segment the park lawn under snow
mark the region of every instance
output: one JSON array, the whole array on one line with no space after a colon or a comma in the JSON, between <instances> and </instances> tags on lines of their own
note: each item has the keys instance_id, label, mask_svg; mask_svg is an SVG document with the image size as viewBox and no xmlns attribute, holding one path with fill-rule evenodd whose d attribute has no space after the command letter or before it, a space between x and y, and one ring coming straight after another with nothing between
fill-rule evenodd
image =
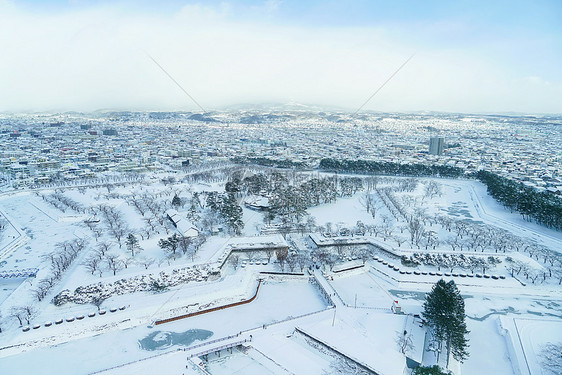
<instances>
[{"instance_id":1,"label":"park lawn under snow","mask_svg":"<svg viewBox=\"0 0 562 375\"><path fill-rule=\"evenodd\" d=\"M12 197L6 196L0 197L0 210L5 211L8 215L13 225L21 229L28 235L29 239L25 247L15 251L6 258L7 264L3 267L7 269L35 267L40 267L42 261L41 256L53 250L56 243L61 241L73 239L78 234L82 234L82 228L74 223L67 221L58 222L59 215L55 212L51 212L50 207L43 207L41 200L30 193L20 193Z\"/></svg>"},{"instance_id":2,"label":"park lawn under snow","mask_svg":"<svg viewBox=\"0 0 562 375\"><path fill-rule=\"evenodd\" d=\"M498 317L490 317L483 321L467 319L467 327L470 332L468 336L470 348L469 347L470 356L461 366L461 370L463 374L483 374L508 375L513 374L513 370L506 344L505 339L500 333L498 323Z\"/></svg>"},{"instance_id":3,"label":"park lawn under snow","mask_svg":"<svg viewBox=\"0 0 562 375\"><path fill-rule=\"evenodd\" d=\"M153 355L139 348L138 340L156 331L184 332L190 329L204 329L213 332L211 339L327 308L317 290L305 280L280 282L265 281L256 300L249 304L151 328L147 327L155 318L180 311L187 305L196 303L213 306L251 297L257 283L254 272L274 269L269 265L252 266L234 271L230 265L224 266L221 280L188 283L158 294L144 292L113 296L104 303L104 308L126 306L124 311L22 333L12 317L4 327L1 346L29 341L29 346L1 350L0 373L46 373L67 374L94 371ZM534 374L538 371L537 356L543 343L562 337L559 320L562 316L560 287L554 283L524 287L514 279L503 280L479 280L475 285L459 286L465 297L471 356L461 367L463 374L511 374L514 358L510 357L505 338L497 327L498 317L517 317L517 325L522 327L523 351ZM374 367L388 374L396 373L404 358L394 346L395 332L400 330L400 317L367 308L389 308L393 298L398 298L407 313L419 314L425 293L438 278L433 277L391 276L390 271L376 263L367 262L374 270L333 277L330 283L349 307L354 305L357 294L357 309L338 310L334 328L331 316L302 324L302 328L362 360L371 361ZM2 281L0 297L4 319L8 316L9 307L31 303L40 311L33 324L95 311L95 306L70 304L57 308L49 302L59 291L99 282L109 282L145 273L156 273L216 260L230 236L211 236L192 259L185 256L169 262L163 250L158 247L158 239L169 236L162 230L149 239L139 241L143 251L134 257L155 258L148 270L140 264L133 264L114 275L106 269L101 277L89 274L81 263L88 252L81 253L43 302L34 302L30 295L33 285L22 280ZM92 234L82 223L84 216L70 211L64 213L45 202L37 195L25 192L0 196L0 209L13 222L0 243L0 256L7 242L21 236L27 243L4 257L4 269L40 267L37 281L48 274L47 264L40 256L52 251L57 243ZM421 183L413 193L396 193L397 198L421 202L430 215L441 215L491 224L523 237L536 240L560 252L562 234L523 220L520 215L507 211L487 195L483 185L474 181L436 179L442 186L443 195L425 199ZM256 341L256 347L280 361L282 356L294 353L295 364L282 363L294 372L312 374L328 370L331 360L297 339L284 337L292 330L291 321L274 335L262 334ZM391 215L386 207L380 206L374 219L361 202L364 191L350 197L308 209L318 225L351 228L359 221L368 224L380 224L382 217ZM140 229L144 224L141 215L121 199L117 199L102 188L89 188L82 193L75 189L66 189L63 193L87 207L103 203L116 207L124 216L130 229ZM244 373L267 373L273 367L258 354L250 352L248 356L239 353L226 360L214 363L213 372L220 373L237 368ZM172 199L172 190L158 182L148 186L118 187L113 193L124 195L166 191L165 199ZM248 241L257 234L262 221L262 213L243 208L244 232ZM207 186L199 184L180 191L180 196L189 197L189 191L220 190L219 183ZM175 358L168 369L184 371ZM127 249L114 246L114 252L127 257ZM409 239L408 233L395 229L393 234ZM439 236L449 235L437 225L433 225ZM494 273L507 275L502 263ZM287 353L276 349L276 343L286 346ZM408 241L401 245L401 250L412 248ZM444 243L438 250L451 250ZM390 237L385 243L397 246ZM514 254L515 259L524 258L524 254ZM540 263L530 260L535 267L542 267ZM516 335L518 331L511 328L509 335ZM545 322L545 318L554 319L554 323ZM539 319L528 322L528 317ZM90 246L96 242L90 237Z\"/></svg>"},{"instance_id":4,"label":"park lawn under snow","mask_svg":"<svg viewBox=\"0 0 562 375\"><path fill-rule=\"evenodd\" d=\"M341 352L360 362L368 365L382 374L395 374L402 373L405 366L405 358L398 350L398 346L395 342L396 335L404 329L406 317L389 313L372 312L360 309L356 310L346 310L343 314L336 311L336 317L335 321L328 319L301 327L306 333L331 345ZM419 336L413 340L419 344Z\"/></svg>"},{"instance_id":5,"label":"park lawn under snow","mask_svg":"<svg viewBox=\"0 0 562 375\"><path fill-rule=\"evenodd\" d=\"M352 197L344 198L338 198L336 202L331 204L324 204L310 208L307 211L310 215L314 217L317 225L326 226L327 223L331 223L334 229L338 226L350 228L356 225L357 221L361 221L366 224L375 222L371 214L367 213L360 201L361 197L361 192Z\"/></svg>"},{"instance_id":6,"label":"park lawn under snow","mask_svg":"<svg viewBox=\"0 0 562 375\"><path fill-rule=\"evenodd\" d=\"M540 354L546 343L559 343L562 339L562 320L547 320L532 318L512 318L513 326L504 325L510 328L508 333L514 345L520 344L524 352L524 357L518 356L518 365L524 375L528 370L530 374L541 373L542 365L540 358ZM508 319L502 318L504 323ZM560 355L560 353L554 353L554 355Z\"/></svg>"},{"instance_id":7,"label":"park lawn under snow","mask_svg":"<svg viewBox=\"0 0 562 375\"><path fill-rule=\"evenodd\" d=\"M372 274L368 272L362 272L356 274L337 276L330 283L338 293L345 303L350 306L383 308L389 310L395 298L377 284L378 282Z\"/></svg>"}]
</instances>

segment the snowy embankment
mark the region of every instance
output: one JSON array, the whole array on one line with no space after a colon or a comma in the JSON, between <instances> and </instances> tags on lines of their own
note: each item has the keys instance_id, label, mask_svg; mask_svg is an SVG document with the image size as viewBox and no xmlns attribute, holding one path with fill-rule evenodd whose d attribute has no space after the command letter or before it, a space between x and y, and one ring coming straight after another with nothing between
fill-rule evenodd
<instances>
[{"instance_id":1,"label":"snowy embankment","mask_svg":"<svg viewBox=\"0 0 562 375\"><path fill-rule=\"evenodd\" d=\"M139 292L158 292L184 284L191 282L198 282L207 281L211 276L219 277L218 272L214 270L209 271L209 267L183 267L185 268L175 269L170 273L163 271L157 274L139 275L125 279L121 279L111 283L100 283L78 287L73 292L65 290L56 295L53 300L54 305L60 306L69 302L80 304L84 304L93 303L94 298L106 299L110 297L125 294Z\"/></svg>"},{"instance_id":2,"label":"snowy embankment","mask_svg":"<svg viewBox=\"0 0 562 375\"><path fill-rule=\"evenodd\" d=\"M487 193L484 185L478 182L472 181L467 182L469 188L470 200L478 216L489 224L506 229L519 236L535 240L559 252L562 252L562 232L547 228L536 223L524 220L522 216L515 212L511 212L502 206Z\"/></svg>"},{"instance_id":3,"label":"snowy embankment","mask_svg":"<svg viewBox=\"0 0 562 375\"><path fill-rule=\"evenodd\" d=\"M43 345L36 345L35 350L24 352L19 348L1 350L0 373L34 373L63 375L75 373L74 369L80 368L82 373L89 373L151 356L155 352L147 352L139 348L138 341L156 330L164 330L174 332L182 332L189 328L205 329L214 333L211 339L227 336L247 330L263 331L266 336L272 327L270 324L296 316L323 311L326 307L325 303L320 299L316 290L310 283L301 281L264 282L256 300L249 304L230 309L223 310L151 328L147 328L148 321L141 322L137 317L140 313L131 302L130 308L114 314L121 314L120 319L131 319L131 323L126 322L112 329L93 331L92 322L85 319L75 326L70 323L51 328L59 328L59 332L53 331L53 336L41 338ZM72 341L63 341L57 340L59 334L64 334L63 327L68 330L73 329ZM145 361L144 369L152 369L156 372L162 370L151 366L151 361ZM45 332L50 328L41 329L21 334L39 335L41 331ZM183 364L181 368L173 368L179 372L185 371L185 357L182 352ZM146 299L154 312L157 301ZM201 290L192 297L205 296ZM49 360L49 366L45 367L42 362ZM312 315L308 319L317 320L316 315ZM33 341L34 337L29 336L26 342ZM151 310L147 305L143 314Z\"/></svg>"},{"instance_id":4,"label":"snowy embankment","mask_svg":"<svg viewBox=\"0 0 562 375\"><path fill-rule=\"evenodd\" d=\"M550 343L560 342L562 338L562 320L527 318L514 318L502 316L498 318L498 323L500 332L504 338L514 368L522 375L542 374L541 359L540 355L546 343Z\"/></svg>"}]
</instances>

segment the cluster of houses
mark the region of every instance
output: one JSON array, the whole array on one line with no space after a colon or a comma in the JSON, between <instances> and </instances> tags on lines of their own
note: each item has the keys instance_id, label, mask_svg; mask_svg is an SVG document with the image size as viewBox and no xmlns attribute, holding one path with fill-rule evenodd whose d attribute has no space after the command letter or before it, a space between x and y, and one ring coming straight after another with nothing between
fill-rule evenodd
<instances>
[{"instance_id":1,"label":"cluster of houses","mask_svg":"<svg viewBox=\"0 0 562 375\"><path fill-rule=\"evenodd\" d=\"M260 113L249 111L225 111L203 116L187 113L130 112L85 114L76 113L49 115L0 115L0 187L31 187L61 181L97 178L114 173L143 173L152 171L175 170L206 161L228 160L234 157L260 157L306 163L314 168L322 158L360 159L407 163L434 164L454 166L470 170L486 169L531 186L557 194L562 192L562 171L560 153L562 138L558 119L547 117L539 119L522 116L485 116L450 114L391 114L367 113L357 118L347 113L299 112ZM430 139L442 139L438 153L430 152ZM258 208L267 202L254 201L247 204Z\"/></svg>"}]
</instances>

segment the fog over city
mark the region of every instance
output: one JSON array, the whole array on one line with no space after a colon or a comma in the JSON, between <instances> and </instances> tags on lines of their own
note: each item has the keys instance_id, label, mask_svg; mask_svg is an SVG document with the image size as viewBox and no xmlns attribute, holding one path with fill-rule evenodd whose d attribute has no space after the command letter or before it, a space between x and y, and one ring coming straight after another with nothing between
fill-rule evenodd
<instances>
[{"instance_id":1,"label":"fog over city","mask_svg":"<svg viewBox=\"0 0 562 375\"><path fill-rule=\"evenodd\" d=\"M478 2L452 5L445 2L427 6L411 1L392 6L380 1L369 2L355 1L324 5L320 2L273 1L195 2L170 1L158 6L147 1L19 1L1 0L0 5L0 28L2 55L0 62L0 111L89 111L101 109L164 110L192 110L197 109L146 55L152 56L208 110L246 103L299 103L354 110L368 97L411 55L416 55L364 109L383 111L420 111L561 113L562 55L561 6L556 2L502 1L484 6Z\"/></svg>"}]
</instances>

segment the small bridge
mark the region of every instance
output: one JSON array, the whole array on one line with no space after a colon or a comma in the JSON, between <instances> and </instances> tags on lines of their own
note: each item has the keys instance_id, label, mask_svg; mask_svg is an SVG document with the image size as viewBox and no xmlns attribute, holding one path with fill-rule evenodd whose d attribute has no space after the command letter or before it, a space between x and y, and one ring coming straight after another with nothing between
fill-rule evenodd
<instances>
[{"instance_id":1,"label":"small bridge","mask_svg":"<svg viewBox=\"0 0 562 375\"><path fill-rule=\"evenodd\" d=\"M9 279L22 278L35 277L39 270L38 268L29 268L25 269L14 269L10 270L0 271L0 279Z\"/></svg>"}]
</instances>

